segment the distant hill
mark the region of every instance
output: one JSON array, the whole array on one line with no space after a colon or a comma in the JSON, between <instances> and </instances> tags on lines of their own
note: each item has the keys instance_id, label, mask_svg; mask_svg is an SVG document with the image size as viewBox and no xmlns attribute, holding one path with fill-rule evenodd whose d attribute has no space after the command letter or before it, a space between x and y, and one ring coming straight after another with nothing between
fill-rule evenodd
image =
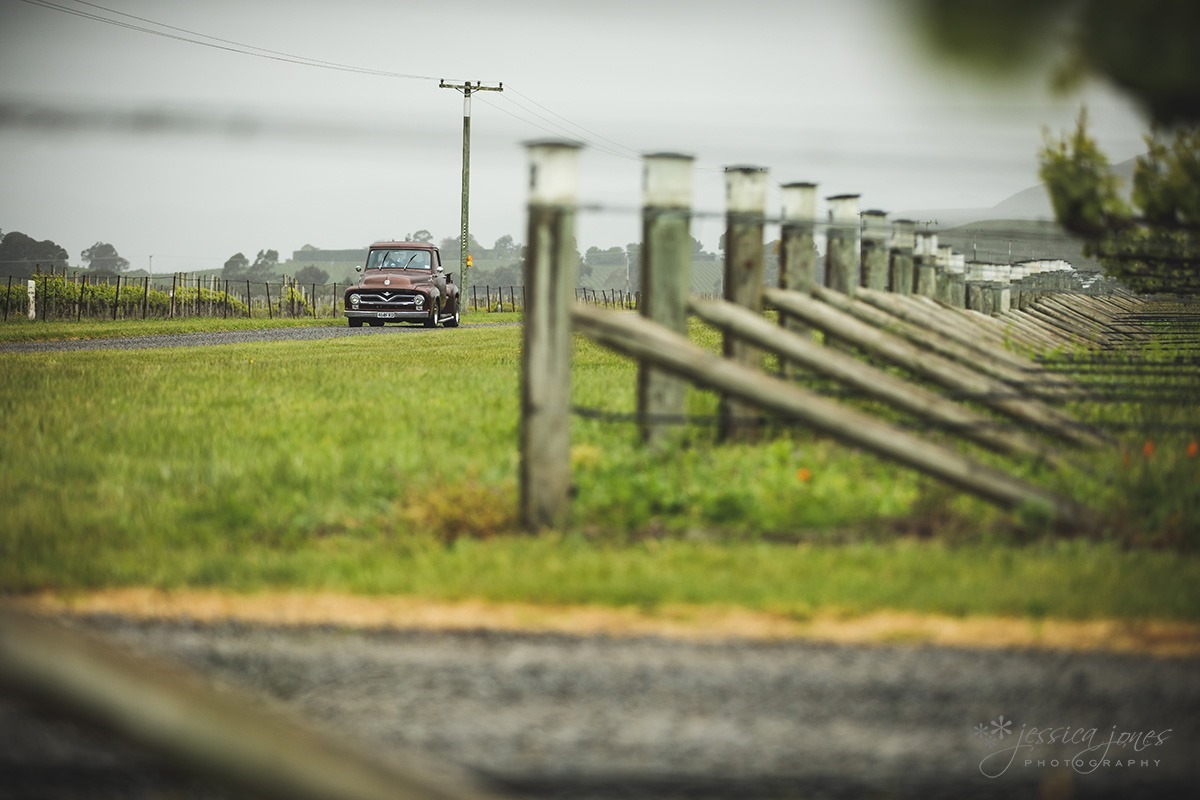
<instances>
[{"instance_id":1,"label":"distant hill","mask_svg":"<svg viewBox=\"0 0 1200 800\"><path fill-rule=\"evenodd\" d=\"M917 220L919 229L929 228L938 232L939 244L950 245L955 251L965 253L968 260L995 263L1006 263L1037 258L1064 259L1082 271L1099 270L1100 266L1095 260L1083 257L1082 242L1066 233L1054 220L1053 211L1045 185L1039 184L1018 192L989 208L932 209L898 212L892 218ZM1131 191L1133 171L1136 159L1130 159L1112 166L1127 199Z\"/></svg>"},{"instance_id":2,"label":"distant hill","mask_svg":"<svg viewBox=\"0 0 1200 800\"><path fill-rule=\"evenodd\" d=\"M1048 193L1044 183L1021 191L999 203L991 209L993 219L1013 219L1052 220L1054 216ZM1120 181L1123 194L1128 199L1132 189L1133 173L1136 159L1131 159L1112 166L1111 171Z\"/></svg>"},{"instance_id":3,"label":"distant hill","mask_svg":"<svg viewBox=\"0 0 1200 800\"><path fill-rule=\"evenodd\" d=\"M1020 191L989 208L923 209L898 212L891 215L892 219L912 219L921 222L936 220L936 227L940 229L952 228L981 221L1010 220L1045 221L1053 220L1054 216L1048 193L1044 184L1039 184ZM1130 159L1112 166L1111 170L1121 182L1122 188L1127 198L1131 190L1133 171L1136 159Z\"/></svg>"}]
</instances>

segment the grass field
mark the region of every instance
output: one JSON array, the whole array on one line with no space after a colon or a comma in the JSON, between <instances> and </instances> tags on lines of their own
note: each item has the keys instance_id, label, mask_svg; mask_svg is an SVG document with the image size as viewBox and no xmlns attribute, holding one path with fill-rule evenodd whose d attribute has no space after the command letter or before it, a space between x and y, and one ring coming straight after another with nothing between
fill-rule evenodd
<instances>
[{"instance_id":1,"label":"grass field","mask_svg":"<svg viewBox=\"0 0 1200 800\"><path fill-rule=\"evenodd\" d=\"M516 490L520 326L480 326L503 315L477 315L458 330L413 330L394 336L177 349L0 355L0 589L11 592L120 586L320 589L415 596L621 605L730 604L802 615L823 607L858 613L883 608L957 614L1190 619L1200 618L1200 564L1195 539L1200 523L1200 473L1184 439L1159 441L1148 457L1138 439L1089 456L1076 472L1048 473L1024 466L1022 473L1072 494L1102 511L1104 524L1064 542L1043 524L1004 514L907 471L799 430L771 430L760 445L717 446L709 426L689 427L678 450L659 456L639 448L630 424L577 418L573 424L574 516L565 530L531 538L516 530ZM624 413L634 408L635 366L581 339L576 342L573 401L580 406ZM149 323L19 324L0 327L0 341L141 334L217 323L190 320ZM688 411L701 416L714 412L717 398L694 391ZM708 347L719 346L715 333L697 326L693 336Z\"/></svg>"}]
</instances>

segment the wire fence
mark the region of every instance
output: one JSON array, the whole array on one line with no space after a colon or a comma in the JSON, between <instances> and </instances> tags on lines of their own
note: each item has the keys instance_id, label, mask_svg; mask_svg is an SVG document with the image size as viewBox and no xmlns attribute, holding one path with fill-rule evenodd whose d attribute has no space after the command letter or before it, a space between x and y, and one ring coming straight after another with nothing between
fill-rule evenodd
<instances>
[{"instance_id":1,"label":"wire fence","mask_svg":"<svg viewBox=\"0 0 1200 800\"><path fill-rule=\"evenodd\" d=\"M1176 355L1176 346L1168 353L1160 349L1162 329L1110 338L1104 351L1087 354L1065 353L1035 360L1058 374L1070 376L1072 382L1026 380L998 391L976 392L939 389L939 395L955 401L975 404L997 400L1016 400L1038 397L1086 414L1063 423L1084 430L1096 430L1120 439L1149 436L1181 439L1193 458L1200 433L1200 423L1194 413L1200 398L1200 358ZM608 424L644 426L648 423L665 426L715 429L729 420L715 413L659 414L574 405L570 413L581 419ZM1030 429L1025 421L999 416L965 425L898 414L895 425L908 430L955 435L983 427L1016 433ZM786 373L777 369L768 373L794 382L816 395L865 406L878 399L872 394L805 371ZM1154 315L1155 324L1167 324L1180 340L1200 349L1200 328L1190 310ZM808 421L781 415L767 415L734 420L742 425L773 430L810 427ZM1123 321L1130 321L1139 315L1128 315Z\"/></svg>"},{"instance_id":2,"label":"wire fence","mask_svg":"<svg viewBox=\"0 0 1200 800\"><path fill-rule=\"evenodd\" d=\"M305 284L285 277L275 281L225 280L216 275L128 276L61 272L36 273L28 277L8 276L0 281L3 322L20 319L57 320L134 320L197 317L228 318L338 318L344 310L344 293L352 284ZM464 299L464 310L490 312L522 312L526 307L526 294L524 285L494 286L471 286ZM581 287L575 290L576 301L612 308L639 309L642 293L617 289L593 289Z\"/></svg>"}]
</instances>

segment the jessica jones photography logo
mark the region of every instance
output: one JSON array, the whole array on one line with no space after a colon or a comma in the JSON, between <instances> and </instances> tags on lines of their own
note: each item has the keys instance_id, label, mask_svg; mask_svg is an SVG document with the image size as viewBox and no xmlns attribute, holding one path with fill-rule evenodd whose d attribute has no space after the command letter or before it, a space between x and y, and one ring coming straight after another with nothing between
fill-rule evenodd
<instances>
[{"instance_id":1,"label":"jessica jones photography logo","mask_svg":"<svg viewBox=\"0 0 1200 800\"><path fill-rule=\"evenodd\" d=\"M1081 774L1113 769L1154 769L1162 764L1162 745L1169 740L1173 729L1136 731L1120 730L1115 724L1109 729L1070 726L1040 727L1028 723L1018 724L1013 720L1001 715L989 723L978 723L973 730L973 734L987 754L980 760L979 771L988 778L999 778L1011 769L1069 768Z\"/></svg>"}]
</instances>

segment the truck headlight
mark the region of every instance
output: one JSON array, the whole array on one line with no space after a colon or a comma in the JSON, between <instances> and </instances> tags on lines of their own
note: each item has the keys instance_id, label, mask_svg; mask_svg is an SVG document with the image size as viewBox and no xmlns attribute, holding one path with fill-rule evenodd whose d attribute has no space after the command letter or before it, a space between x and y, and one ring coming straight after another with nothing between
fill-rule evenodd
<instances>
[{"instance_id":1,"label":"truck headlight","mask_svg":"<svg viewBox=\"0 0 1200 800\"><path fill-rule=\"evenodd\" d=\"M358 308L360 301L359 295L353 293L350 297L350 303L353 308Z\"/></svg>"},{"instance_id":2,"label":"truck headlight","mask_svg":"<svg viewBox=\"0 0 1200 800\"><path fill-rule=\"evenodd\" d=\"M418 310L422 310L424 303L424 297L418 294L414 298L414 307Z\"/></svg>"}]
</instances>

